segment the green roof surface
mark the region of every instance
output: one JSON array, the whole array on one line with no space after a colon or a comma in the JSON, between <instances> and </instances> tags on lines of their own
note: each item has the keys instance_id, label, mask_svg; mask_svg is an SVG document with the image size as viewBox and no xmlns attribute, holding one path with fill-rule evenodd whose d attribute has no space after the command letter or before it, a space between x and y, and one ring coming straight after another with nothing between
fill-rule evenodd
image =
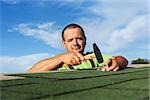
<instances>
[{"instance_id":1,"label":"green roof surface","mask_svg":"<svg viewBox=\"0 0 150 100\"><path fill-rule=\"evenodd\" d=\"M113 72L104 72L96 70L80 70L61 72L47 72L43 73L21 74L6 74L9 76L17 76L24 77L24 78L9 80L2 80L0 81L1 93L1 99L4 100L28 100L32 99L45 100L149 100L149 78L150 80L149 73L150 67L147 67L143 68L129 68L121 71Z\"/></svg>"}]
</instances>

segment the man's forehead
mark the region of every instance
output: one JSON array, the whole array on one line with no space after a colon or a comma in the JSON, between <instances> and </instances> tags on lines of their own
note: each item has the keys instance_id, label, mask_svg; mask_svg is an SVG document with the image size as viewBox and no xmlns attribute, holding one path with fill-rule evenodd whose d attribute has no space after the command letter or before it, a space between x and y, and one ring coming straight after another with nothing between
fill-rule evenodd
<instances>
[{"instance_id":1,"label":"man's forehead","mask_svg":"<svg viewBox=\"0 0 150 100\"><path fill-rule=\"evenodd\" d=\"M78 27L70 27L72 28L68 28L63 32L65 33L71 30L74 31L72 30L80 31L81 33L81 29Z\"/></svg>"},{"instance_id":2,"label":"man's forehead","mask_svg":"<svg viewBox=\"0 0 150 100\"><path fill-rule=\"evenodd\" d=\"M83 36L83 34L80 28L69 28L65 30L64 33L64 37L73 36Z\"/></svg>"}]
</instances>

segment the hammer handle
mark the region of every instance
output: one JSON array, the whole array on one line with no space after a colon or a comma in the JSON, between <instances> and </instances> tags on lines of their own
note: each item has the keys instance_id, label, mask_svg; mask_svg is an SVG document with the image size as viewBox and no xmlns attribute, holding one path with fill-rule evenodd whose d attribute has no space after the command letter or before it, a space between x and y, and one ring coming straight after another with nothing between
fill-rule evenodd
<instances>
[{"instance_id":1,"label":"hammer handle","mask_svg":"<svg viewBox=\"0 0 150 100\"><path fill-rule=\"evenodd\" d=\"M85 60L87 60L92 59L96 57L94 53L90 53L92 54L88 54L84 56Z\"/></svg>"},{"instance_id":2,"label":"hammer handle","mask_svg":"<svg viewBox=\"0 0 150 100\"><path fill-rule=\"evenodd\" d=\"M95 54L93 53L89 54L88 54L84 56L85 60L89 60L95 58ZM67 64L63 64L64 67L69 66ZM77 63L77 62L76 61L76 63Z\"/></svg>"}]
</instances>

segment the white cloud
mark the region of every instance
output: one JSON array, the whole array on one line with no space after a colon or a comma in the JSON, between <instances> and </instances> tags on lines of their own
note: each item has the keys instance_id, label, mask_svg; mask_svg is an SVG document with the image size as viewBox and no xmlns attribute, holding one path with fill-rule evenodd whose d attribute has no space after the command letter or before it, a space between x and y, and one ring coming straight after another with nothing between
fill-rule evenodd
<instances>
[{"instance_id":1,"label":"white cloud","mask_svg":"<svg viewBox=\"0 0 150 100\"><path fill-rule=\"evenodd\" d=\"M25 36L29 36L35 38L33 39L39 40L52 47L57 48L61 48L61 35L59 35L61 31L56 27L54 26L54 22L47 22L49 23L37 24L20 24L15 27L12 29L7 30L10 32L15 31L16 31L20 33Z\"/></svg>"},{"instance_id":2,"label":"white cloud","mask_svg":"<svg viewBox=\"0 0 150 100\"><path fill-rule=\"evenodd\" d=\"M4 56L0 56L0 73L16 73L16 72L18 73L23 72L27 72L28 69L34 64L38 61L40 61L42 59L49 58L47 57L51 57L54 55L50 55L46 53L41 53L39 54L34 54L23 56L18 57Z\"/></svg>"},{"instance_id":3,"label":"white cloud","mask_svg":"<svg viewBox=\"0 0 150 100\"><path fill-rule=\"evenodd\" d=\"M141 1L142 0L128 1L121 1L115 0L111 1L103 0L97 0L95 4L84 9L84 11L89 13L89 14L93 13L92 17L85 16L80 18L81 19L77 20L77 23L80 23L84 28L86 32L88 42L91 43L95 42L103 49L101 50L109 53L112 52L116 52L119 50L123 50L123 47L126 47L132 44L133 47L131 48L136 48L136 43L138 40L141 41L148 35L147 30L148 27L147 22L148 7L147 2L148 4L147 0ZM92 47L88 45L87 50L88 50Z\"/></svg>"},{"instance_id":4,"label":"white cloud","mask_svg":"<svg viewBox=\"0 0 150 100\"><path fill-rule=\"evenodd\" d=\"M0 0L8 4L16 4L22 1L20 0Z\"/></svg>"},{"instance_id":5,"label":"white cloud","mask_svg":"<svg viewBox=\"0 0 150 100\"><path fill-rule=\"evenodd\" d=\"M108 43L109 48L107 48L111 51L114 51L120 49L125 48L129 45L135 41L141 39L139 40L146 38L144 37L148 36L147 25L147 16L139 16L137 17L130 22L125 28L121 29L115 30L110 37L110 38L107 43Z\"/></svg>"}]
</instances>

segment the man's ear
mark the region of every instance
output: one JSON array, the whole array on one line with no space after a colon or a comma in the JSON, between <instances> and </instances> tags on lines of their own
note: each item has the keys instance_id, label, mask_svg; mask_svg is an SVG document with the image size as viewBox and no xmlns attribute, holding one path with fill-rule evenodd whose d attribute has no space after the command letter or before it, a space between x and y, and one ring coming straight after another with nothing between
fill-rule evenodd
<instances>
[{"instance_id":1,"label":"man's ear","mask_svg":"<svg viewBox=\"0 0 150 100\"><path fill-rule=\"evenodd\" d=\"M66 41L62 40L62 44L65 49L66 47L65 42Z\"/></svg>"}]
</instances>

